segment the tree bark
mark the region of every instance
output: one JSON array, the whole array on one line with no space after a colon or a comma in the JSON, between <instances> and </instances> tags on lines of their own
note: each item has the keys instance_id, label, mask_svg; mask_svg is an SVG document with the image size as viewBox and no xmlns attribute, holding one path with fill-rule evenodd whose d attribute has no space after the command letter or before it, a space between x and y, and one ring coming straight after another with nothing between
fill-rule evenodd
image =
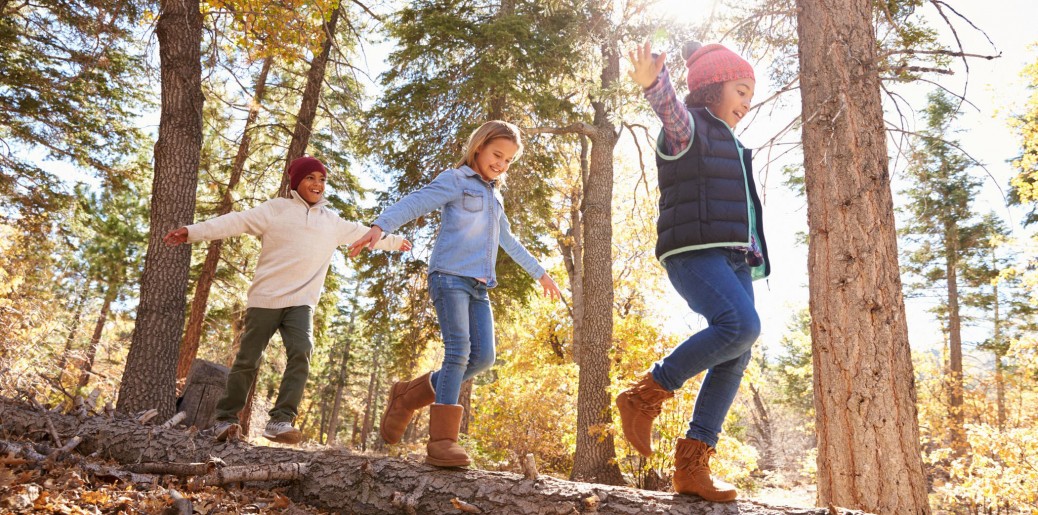
<instances>
[{"instance_id":1,"label":"tree bark","mask_svg":"<svg viewBox=\"0 0 1038 515\"><path fill-rule=\"evenodd\" d=\"M204 99L201 89L201 61L202 21L198 0L171 1L161 0L156 30L159 43L161 79L161 108L159 134L154 153L155 162L150 219L150 234L140 288L140 298L133 335L118 396L117 409L125 413L155 408L164 419L173 416L175 398L176 362L184 324L184 308L191 251L188 245L169 247L162 242L163 235L170 230L189 224L193 219L202 136L202 110Z\"/></svg>"},{"instance_id":2,"label":"tree bark","mask_svg":"<svg viewBox=\"0 0 1038 515\"><path fill-rule=\"evenodd\" d=\"M111 304L114 301L118 291L118 285L109 285L104 298L102 307L100 312L86 352L77 385L77 388L81 389L86 387L88 383L96 357L97 351L110 310Z\"/></svg>"},{"instance_id":3,"label":"tree bark","mask_svg":"<svg viewBox=\"0 0 1038 515\"><path fill-rule=\"evenodd\" d=\"M818 503L852 507L885 514L928 514L927 489L919 447L915 388L901 286L880 91L876 36L874 31L872 3L848 0L798 0L797 6L805 169L810 234L809 253L809 282L815 402L818 437Z\"/></svg>"},{"instance_id":4,"label":"tree bark","mask_svg":"<svg viewBox=\"0 0 1038 515\"><path fill-rule=\"evenodd\" d=\"M588 136L592 142L589 172L584 193L583 214L585 246L583 264L584 311L581 326L583 334L580 344L576 448L572 479L609 484L623 484L624 480L617 465L612 430L612 400L608 391L611 379L609 353L612 347L613 329L612 225L613 153L618 138L616 129L610 119L613 111L603 98L592 101L594 112L594 131ZM610 91L619 79L619 54L615 37L604 37L600 48L603 62L601 81L603 91ZM607 12L596 10L597 15L604 17ZM606 26L606 19L601 19L597 25Z\"/></svg>"},{"instance_id":5,"label":"tree bark","mask_svg":"<svg viewBox=\"0 0 1038 515\"><path fill-rule=\"evenodd\" d=\"M320 53L314 57L307 75L307 79L291 142L286 156L285 169L279 191L280 196L287 197L291 194L290 179L287 173L289 163L305 154L310 139L313 131L313 122L315 118L328 60L335 37L337 22L340 16L341 4L337 3L335 8L332 12L329 20L323 27L325 36Z\"/></svg>"},{"instance_id":6,"label":"tree bark","mask_svg":"<svg viewBox=\"0 0 1038 515\"><path fill-rule=\"evenodd\" d=\"M79 296L76 301L72 322L60 360L55 380L58 384L62 383L75 340L78 334L82 312L86 304L86 300L85 296Z\"/></svg>"},{"instance_id":7,"label":"tree bark","mask_svg":"<svg viewBox=\"0 0 1038 515\"><path fill-rule=\"evenodd\" d=\"M472 392L473 394L474 379L470 379L462 383L459 395L459 403L463 408L463 413L461 423L459 430L459 434L468 434L471 418Z\"/></svg>"},{"instance_id":8,"label":"tree bark","mask_svg":"<svg viewBox=\"0 0 1038 515\"><path fill-rule=\"evenodd\" d=\"M946 284L948 299L947 311L949 338L949 360L948 379L950 384L949 397L951 432L951 446L958 456L966 451L963 405L963 372L961 322L958 289L958 257L960 250L958 244L959 239L957 221L948 221L945 226L945 258Z\"/></svg>"},{"instance_id":9,"label":"tree bark","mask_svg":"<svg viewBox=\"0 0 1038 515\"><path fill-rule=\"evenodd\" d=\"M203 327L209 295L219 261L223 240L215 240L210 242L202 269L197 282L186 329L180 351L177 366L177 381L186 378L197 354ZM264 99L268 73L271 67L272 58L266 57L263 62L260 72L257 78L253 97L245 123L235 160L217 212L217 216L228 214L234 208L233 192L240 181L249 152L252 138L251 132L259 113L260 107Z\"/></svg>"},{"instance_id":10,"label":"tree bark","mask_svg":"<svg viewBox=\"0 0 1038 515\"><path fill-rule=\"evenodd\" d=\"M375 366L375 371L371 372L369 382L365 404L365 410L360 434L361 440L360 444L362 450L366 451L370 433L373 427L373 420L375 416L374 408L376 392L377 372L378 368L377 363L377 357L376 355Z\"/></svg>"},{"instance_id":11,"label":"tree bark","mask_svg":"<svg viewBox=\"0 0 1038 515\"><path fill-rule=\"evenodd\" d=\"M580 148L580 175L570 194L570 230L564 237L560 238L560 248L571 286L572 298L571 316L573 321L571 354L573 361L579 366L579 360L581 353L581 343L584 337L582 328L585 306L583 258L584 243L583 230L583 198L589 172L589 152L588 137L579 134Z\"/></svg>"},{"instance_id":12,"label":"tree bark","mask_svg":"<svg viewBox=\"0 0 1038 515\"><path fill-rule=\"evenodd\" d=\"M1004 369L1004 365L1002 360L1004 356L1004 351L1001 344L1001 323L999 311L1000 305L998 289L998 282L993 283L993 307L994 329L993 337L995 362L994 365L994 376L996 387L996 399L997 403L996 408L997 426L1001 432L1004 428L1006 421L1005 388Z\"/></svg>"},{"instance_id":13,"label":"tree bark","mask_svg":"<svg viewBox=\"0 0 1038 515\"><path fill-rule=\"evenodd\" d=\"M227 380L229 368L222 365L204 360L196 360L186 381L183 394L179 402L178 411L187 414L183 421L185 425L203 429L210 427L215 421L215 412L216 404L223 394Z\"/></svg>"},{"instance_id":14,"label":"tree bark","mask_svg":"<svg viewBox=\"0 0 1038 515\"><path fill-rule=\"evenodd\" d=\"M351 337L347 342L339 368L333 404L329 418L327 431L328 439L327 438L328 445L334 445L337 440L337 434L339 425L340 413L343 400L343 395L347 385L349 376L348 371L350 354L352 345L352 331L353 325L352 321L353 315L351 312Z\"/></svg>"},{"instance_id":15,"label":"tree bark","mask_svg":"<svg viewBox=\"0 0 1038 515\"><path fill-rule=\"evenodd\" d=\"M442 469L402 459L354 454L344 449L299 450L290 448L253 446L242 442L223 443L176 428L169 429L142 425L124 418L93 417L82 421L72 416L34 410L0 398L0 417L8 434L20 435L45 434L48 418L60 434L75 434L83 438L76 450L125 464L130 468L151 470L159 463L187 464L209 462L211 458L220 458L230 467L259 465L268 470L296 463L299 479L288 482L259 482L257 487L280 488L294 501L330 511L358 514L416 513L425 514L457 513L455 500L474 506L481 513L505 514L546 514L596 513L606 515L701 513L717 515L833 515L862 515L858 512L824 508L797 508L774 506L747 500L719 504L707 502L696 496L686 496L621 487L571 482L542 475L528 480L521 474L464 469Z\"/></svg>"}]
</instances>

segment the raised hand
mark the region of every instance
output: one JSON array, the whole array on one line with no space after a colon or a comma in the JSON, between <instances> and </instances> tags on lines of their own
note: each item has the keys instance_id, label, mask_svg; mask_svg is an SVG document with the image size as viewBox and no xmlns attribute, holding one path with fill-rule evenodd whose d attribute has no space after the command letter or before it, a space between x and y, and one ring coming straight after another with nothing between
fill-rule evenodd
<instances>
[{"instance_id":1,"label":"raised hand","mask_svg":"<svg viewBox=\"0 0 1038 515\"><path fill-rule=\"evenodd\" d=\"M628 75L638 84L644 89L647 88L653 84L662 70L666 61L666 53L662 52L657 56L652 56L651 42L646 42L628 53L634 69L628 71Z\"/></svg>"}]
</instances>

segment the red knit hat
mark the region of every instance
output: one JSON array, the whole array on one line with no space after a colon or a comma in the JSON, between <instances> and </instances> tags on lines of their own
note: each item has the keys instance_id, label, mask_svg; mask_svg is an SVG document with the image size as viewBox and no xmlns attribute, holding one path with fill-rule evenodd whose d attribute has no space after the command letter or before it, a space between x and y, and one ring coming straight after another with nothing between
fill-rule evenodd
<instances>
[{"instance_id":1,"label":"red knit hat","mask_svg":"<svg viewBox=\"0 0 1038 515\"><path fill-rule=\"evenodd\" d=\"M327 177L328 173L326 167L318 160L312 157L301 157L292 161L289 166L287 172L290 177L290 185L292 190L296 190L303 179L309 174L313 172L319 172L323 174Z\"/></svg>"},{"instance_id":2,"label":"red knit hat","mask_svg":"<svg viewBox=\"0 0 1038 515\"><path fill-rule=\"evenodd\" d=\"M753 68L748 62L732 51L720 44L709 44L704 46L697 42L692 42L684 46L682 53L686 60L686 66L688 70L687 80L688 88L690 92L706 85L744 78L754 79Z\"/></svg>"}]
</instances>

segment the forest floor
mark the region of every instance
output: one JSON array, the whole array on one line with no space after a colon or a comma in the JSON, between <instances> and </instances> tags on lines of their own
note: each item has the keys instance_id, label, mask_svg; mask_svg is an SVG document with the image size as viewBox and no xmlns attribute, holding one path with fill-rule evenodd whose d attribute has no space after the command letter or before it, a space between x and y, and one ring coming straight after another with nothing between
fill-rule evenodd
<instances>
[{"instance_id":1,"label":"forest floor","mask_svg":"<svg viewBox=\"0 0 1038 515\"><path fill-rule=\"evenodd\" d=\"M294 502L277 490L212 486L195 488L183 479L168 475L150 477L118 473L119 465L99 459L75 455L64 461L37 463L9 456L0 456L0 514L61 514L65 515L94 514L152 514L175 515L272 514L293 515L333 513Z\"/></svg>"},{"instance_id":2,"label":"forest floor","mask_svg":"<svg viewBox=\"0 0 1038 515\"><path fill-rule=\"evenodd\" d=\"M121 472L120 464L71 453L67 459L34 462L9 455L0 457L0 515L15 514L152 514L175 515L272 514L293 515L334 513L292 501L279 490L231 487L195 487L185 479L170 475L156 476ZM795 488L766 487L751 493L750 497L761 502L778 505L811 506L814 500L813 486Z\"/></svg>"}]
</instances>

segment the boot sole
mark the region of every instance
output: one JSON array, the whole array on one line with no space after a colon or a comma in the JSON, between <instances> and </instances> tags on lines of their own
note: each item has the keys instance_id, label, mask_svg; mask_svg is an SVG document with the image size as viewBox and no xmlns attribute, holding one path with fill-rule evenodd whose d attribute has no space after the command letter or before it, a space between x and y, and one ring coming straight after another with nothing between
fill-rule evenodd
<instances>
[{"instance_id":1,"label":"boot sole","mask_svg":"<svg viewBox=\"0 0 1038 515\"><path fill-rule=\"evenodd\" d=\"M440 467L467 467L471 464L471 460L443 460L432 458L427 456L425 463L435 466Z\"/></svg>"},{"instance_id":2,"label":"boot sole","mask_svg":"<svg viewBox=\"0 0 1038 515\"><path fill-rule=\"evenodd\" d=\"M381 437L386 443L391 445L398 443L403 437L393 440L389 439L383 429L385 424L385 420L389 413L390 409L398 395L398 386L406 387L406 383L402 383L398 382L391 387L390 394L390 402L386 407L380 421L379 433Z\"/></svg>"},{"instance_id":3,"label":"boot sole","mask_svg":"<svg viewBox=\"0 0 1038 515\"><path fill-rule=\"evenodd\" d=\"M293 445L298 444L302 439L302 434L298 431L293 432L283 433L279 435L273 435L265 432L262 436L274 442Z\"/></svg>"},{"instance_id":4,"label":"boot sole","mask_svg":"<svg viewBox=\"0 0 1038 515\"><path fill-rule=\"evenodd\" d=\"M709 502L720 503L731 502L737 500L738 496L738 492L733 492L730 496L718 497L714 497L712 498L702 494L691 491L687 491L683 492L675 489L675 493L682 495L693 496L697 496Z\"/></svg>"},{"instance_id":5,"label":"boot sole","mask_svg":"<svg viewBox=\"0 0 1038 515\"><path fill-rule=\"evenodd\" d=\"M627 420L623 416L624 410L632 411L636 411L636 407L630 405L626 392L623 392L615 398L615 404L621 416L621 428L624 437L638 453L650 459L653 453L651 441L646 449L641 449L637 443L631 438L629 433L633 433L633 430L629 430L628 425L633 421Z\"/></svg>"},{"instance_id":6,"label":"boot sole","mask_svg":"<svg viewBox=\"0 0 1038 515\"><path fill-rule=\"evenodd\" d=\"M240 439L242 429L239 424L232 424L221 432L215 435L215 439L217 442L232 441Z\"/></svg>"}]
</instances>

